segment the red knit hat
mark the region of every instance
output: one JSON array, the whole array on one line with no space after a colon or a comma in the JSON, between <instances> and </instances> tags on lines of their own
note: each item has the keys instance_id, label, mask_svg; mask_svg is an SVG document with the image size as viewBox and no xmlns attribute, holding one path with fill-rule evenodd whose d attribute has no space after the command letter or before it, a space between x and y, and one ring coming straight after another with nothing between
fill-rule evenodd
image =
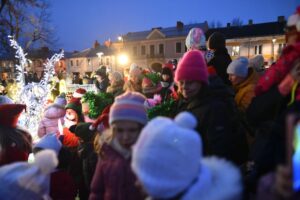
<instances>
[{"instance_id":1,"label":"red knit hat","mask_svg":"<svg viewBox=\"0 0 300 200\"><path fill-rule=\"evenodd\" d=\"M208 84L208 73L206 63L204 58L202 54L199 50L192 50L185 53L180 61L179 61L177 69L175 72L175 81L177 82L181 80L198 81L202 82L203 83Z\"/></svg>"},{"instance_id":2,"label":"red knit hat","mask_svg":"<svg viewBox=\"0 0 300 200\"><path fill-rule=\"evenodd\" d=\"M26 105L22 104L4 104L0 105L0 125L1 125L14 128L17 126L18 120L19 117L24 109L26 109Z\"/></svg>"},{"instance_id":3,"label":"red knit hat","mask_svg":"<svg viewBox=\"0 0 300 200\"><path fill-rule=\"evenodd\" d=\"M82 98L87 91L86 90L82 88L80 88L76 89L77 90L73 93L73 97L78 98Z\"/></svg>"}]
</instances>

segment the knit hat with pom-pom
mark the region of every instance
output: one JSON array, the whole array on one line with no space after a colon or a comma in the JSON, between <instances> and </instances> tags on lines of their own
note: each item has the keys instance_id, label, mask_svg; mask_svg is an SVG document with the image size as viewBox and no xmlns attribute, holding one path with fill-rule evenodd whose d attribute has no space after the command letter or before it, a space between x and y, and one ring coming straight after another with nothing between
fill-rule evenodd
<instances>
[{"instance_id":1,"label":"knit hat with pom-pom","mask_svg":"<svg viewBox=\"0 0 300 200\"><path fill-rule=\"evenodd\" d=\"M154 199L174 199L180 195L180 199L184 200L205 199L209 200L218 199L239 199L242 192L242 186L241 177L238 169L232 164L224 160L216 158L202 158L202 143L198 133L194 129L197 124L196 118L188 112L184 112L177 115L174 121L170 118L160 117L155 118L146 125L142 131L136 143L133 147L133 152L131 166L143 187L150 196Z\"/></svg>"},{"instance_id":2,"label":"knit hat with pom-pom","mask_svg":"<svg viewBox=\"0 0 300 200\"><path fill-rule=\"evenodd\" d=\"M192 129L196 127L197 122L194 116L186 111L176 116L174 121L169 118L162 117L158 117L149 122L142 131L137 142L133 148L132 168L137 175L146 190L152 197L161 198L168 198L172 197L186 188L190 184L197 175L200 169L200 162L193 162L196 160L200 160L202 156L202 146L201 139L198 134ZM167 167L159 167L164 165Z\"/></svg>"},{"instance_id":3,"label":"knit hat with pom-pom","mask_svg":"<svg viewBox=\"0 0 300 200\"><path fill-rule=\"evenodd\" d=\"M47 198L49 193L50 187L50 178L49 174L55 169L58 164L57 156L55 152L51 150L45 150L38 152L35 156L35 160L33 164L29 164L26 162L17 162L12 164L6 165L0 168L0 185L1 183L0 192L1 196L7 199L42 199Z\"/></svg>"}]
</instances>

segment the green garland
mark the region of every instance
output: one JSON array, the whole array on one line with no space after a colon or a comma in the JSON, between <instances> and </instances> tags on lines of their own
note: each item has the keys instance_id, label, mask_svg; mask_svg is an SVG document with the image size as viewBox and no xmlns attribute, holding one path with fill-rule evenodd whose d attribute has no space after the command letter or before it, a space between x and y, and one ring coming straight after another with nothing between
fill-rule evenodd
<instances>
[{"instance_id":1,"label":"green garland","mask_svg":"<svg viewBox=\"0 0 300 200\"><path fill-rule=\"evenodd\" d=\"M177 105L175 100L173 99L169 99L171 100L164 101L163 103L153 107L147 110L147 114L149 119L150 120L158 116L160 116L171 117L171 118L175 116L176 112L176 105Z\"/></svg>"},{"instance_id":2,"label":"green garland","mask_svg":"<svg viewBox=\"0 0 300 200\"><path fill-rule=\"evenodd\" d=\"M160 82L161 78L159 74L155 73L148 73L144 75L146 78L150 79L153 85L156 85Z\"/></svg>"},{"instance_id":3,"label":"green garland","mask_svg":"<svg viewBox=\"0 0 300 200\"><path fill-rule=\"evenodd\" d=\"M95 119L101 114L104 109L104 108L113 103L114 97L111 93L98 93L96 94L92 92L87 92L82 98L82 103L86 103L87 102L89 106L89 116L91 119Z\"/></svg>"}]
</instances>

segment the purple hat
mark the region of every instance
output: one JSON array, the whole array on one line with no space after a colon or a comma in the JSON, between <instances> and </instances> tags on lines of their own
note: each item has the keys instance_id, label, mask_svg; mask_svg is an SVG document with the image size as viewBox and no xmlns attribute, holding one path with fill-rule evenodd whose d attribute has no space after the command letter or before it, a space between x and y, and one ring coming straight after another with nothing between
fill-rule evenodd
<instances>
[{"instance_id":1,"label":"purple hat","mask_svg":"<svg viewBox=\"0 0 300 200\"><path fill-rule=\"evenodd\" d=\"M142 124L146 124L148 120L147 115L146 109L144 105L144 103L146 99L142 94L135 92L127 92L123 94L117 97L116 97L115 101L111 107L110 109L109 118L109 124L111 124L116 121L121 120L128 120L137 122Z\"/></svg>"}]
</instances>

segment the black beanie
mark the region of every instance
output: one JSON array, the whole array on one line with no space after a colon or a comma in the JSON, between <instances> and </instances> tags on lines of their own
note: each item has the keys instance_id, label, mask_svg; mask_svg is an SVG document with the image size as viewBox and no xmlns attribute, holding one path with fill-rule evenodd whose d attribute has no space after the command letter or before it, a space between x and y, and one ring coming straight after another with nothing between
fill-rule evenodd
<instances>
[{"instance_id":1,"label":"black beanie","mask_svg":"<svg viewBox=\"0 0 300 200\"><path fill-rule=\"evenodd\" d=\"M218 32L214 32L208 39L208 48L214 50L225 48L225 37L222 33Z\"/></svg>"}]
</instances>

